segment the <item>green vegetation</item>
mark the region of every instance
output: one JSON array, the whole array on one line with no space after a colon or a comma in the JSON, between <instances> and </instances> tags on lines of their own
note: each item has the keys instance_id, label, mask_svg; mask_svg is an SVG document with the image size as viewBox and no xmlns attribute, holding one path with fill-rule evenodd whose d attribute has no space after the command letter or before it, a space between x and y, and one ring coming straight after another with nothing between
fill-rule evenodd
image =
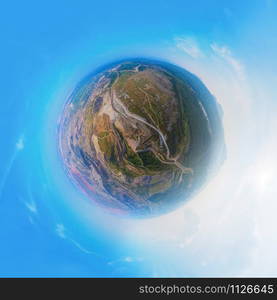
<instances>
[{"instance_id":1,"label":"green vegetation","mask_svg":"<svg viewBox=\"0 0 277 300\"><path fill-rule=\"evenodd\" d=\"M148 169L151 170L156 171L160 170L164 168L164 166L156 157L151 151L146 151L144 152L139 152L138 154L143 163L143 166Z\"/></svg>"},{"instance_id":2,"label":"green vegetation","mask_svg":"<svg viewBox=\"0 0 277 300\"><path fill-rule=\"evenodd\" d=\"M126 159L132 164L136 167L142 167L143 165L143 163L138 154L133 151L128 145L129 144L125 143L127 151L126 152L126 157L127 155Z\"/></svg>"},{"instance_id":3,"label":"green vegetation","mask_svg":"<svg viewBox=\"0 0 277 300\"><path fill-rule=\"evenodd\" d=\"M105 155L107 159L107 160L111 158L112 153L113 149L113 146L109 137L110 136L104 136L106 137L98 138L98 142L100 149Z\"/></svg>"},{"instance_id":4,"label":"green vegetation","mask_svg":"<svg viewBox=\"0 0 277 300\"><path fill-rule=\"evenodd\" d=\"M108 136L109 134L109 132L105 131L101 132L100 132L98 136L99 139L100 137L100 139Z\"/></svg>"}]
</instances>

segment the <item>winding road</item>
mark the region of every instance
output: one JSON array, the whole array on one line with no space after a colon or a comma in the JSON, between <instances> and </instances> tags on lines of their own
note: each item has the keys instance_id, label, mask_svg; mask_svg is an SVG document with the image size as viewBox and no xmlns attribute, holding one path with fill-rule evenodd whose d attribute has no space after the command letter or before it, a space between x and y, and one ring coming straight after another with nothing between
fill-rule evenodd
<instances>
[{"instance_id":1,"label":"winding road","mask_svg":"<svg viewBox=\"0 0 277 300\"><path fill-rule=\"evenodd\" d=\"M114 110L125 117L128 117L140 122L143 123L157 132L161 138L166 149L166 156L168 161L164 161L160 159L159 160L164 163L169 164L173 164L180 169L184 173L188 174L193 174L193 170L192 168L188 168L184 166L179 162L178 163L177 159L172 159L170 156L170 151L165 138L163 134L160 129L151 124L141 117L128 111L128 109L119 101L114 93L110 90L110 94L111 104ZM115 84L119 77L118 72L117 73L117 78L114 83ZM144 93L146 93L145 90Z\"/></svg>"}]
</instances>

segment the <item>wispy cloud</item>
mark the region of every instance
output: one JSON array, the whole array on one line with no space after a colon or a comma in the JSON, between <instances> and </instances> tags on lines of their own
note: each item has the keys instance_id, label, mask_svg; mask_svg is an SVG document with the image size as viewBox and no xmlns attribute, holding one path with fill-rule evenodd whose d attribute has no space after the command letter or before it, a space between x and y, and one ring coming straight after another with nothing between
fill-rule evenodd
<instances>
[{"instance_id":1,"label":"wispy cloud","mask_svg":"<svg viewBox=\"0 0 277 300\"><path fill-rule=\"evenodd\" d=\"M29 209L29 211L35 214L37 214L37 208L35 203L33 202L25 202L25 206Z\"/></svg>"},{"instance_id":2,"label":"wispy cloud","mask_svg":"<svg viewBox=\"0 0 277 300\"><path fill-rule=\"evenodd\" d=\"M132 263L136 262L137 263L142 262L145 260L141 257L127 256L120 258L116 260L108 262L108 265L113 265L119 263Z\"/></svg>"},{"instance_id":3,"label":"wispy cloud","mask_svg":"<svg viewBox=\"0 0 277 300\"><path fill-rule=\"evenodd\" d=\"M61 238L65 239L66 237L65 231L65 227L64 225L60 223L61 224L56 224L56 228L55 230L58 236Z\"/></svg>"},{"instance_id":4,"label":"wispy cloud","mask_svg":"<svg viewBox=\"0 0 277 300\"><path fill-rule=\"evenodd\" d=\"M214 53L225 60L233 69L242 81L243 79L244 81L245 77L244 67L243 64L237 59L236 59L230 49L226 46L225 45L221 46L215 43L212 43L210 46Z\"/></svg>"},{"instance_id":5,"label":"wispy cloud","mask_svg":"<svg viewBox=\"0 0 277 300\"><path fill-rule=\"evenodd\" d=\"M0 197L5 186L7 178L8 178L10 172L20 150L21 151L24 147L24 135L22 134L18 140L15 145L15 148L5 169L5 171L1 179L0 180Z\"/></svg>"},{"instance_id":6,"label":"wispy cloud","mask_svg":"<svg viewBox=\"0 0 277 300\"><path fill-rule=\"evenodd\" d=\"M17 150L21 150L24 149L24 136L22 135L18 140L16 144L16 148Z\"/></svg>"},{"instance_id":7,"label":"wispy cloud","mask_svg":"<svg viewBox=\"0 0 277 300\"><path fill-rule=\"evenodd\" d=\"M36 202L34 198L32 190L32 187L29 183L28 188L28 201L25 201L24 204L28 210L32 213L36 215L37 213L38 215L38 210Z\"/></svg>"},{"instance_id":8,"label":"wispy cloud","mask_svg":"<svg viewBox=\"0 0 277 300\"><path fill-rule=\"evenodd\" d=\"M204 56L204 55L199 46L197 42L194 38L190 37L176 37L175 39L176 47L181 50L185 52L185 53L193 58L199 58Z\"/></svg>"},{"instance_id":9,"label":"wispy cloud","mask_svg":"<svg viewBox=\"0 0 277 300\"><path fill-rule=\"evenodd\" d=\"M70 237L66 232L66 229L64 225L65 224L59 223L57 225L56 223L56 228L55 230L58 236L63 239L66 239L75 245L78 249L87 254L92 254L100 256L98 254L85 248L79 243L75 240Z\"/></svg>"}]
</instances>

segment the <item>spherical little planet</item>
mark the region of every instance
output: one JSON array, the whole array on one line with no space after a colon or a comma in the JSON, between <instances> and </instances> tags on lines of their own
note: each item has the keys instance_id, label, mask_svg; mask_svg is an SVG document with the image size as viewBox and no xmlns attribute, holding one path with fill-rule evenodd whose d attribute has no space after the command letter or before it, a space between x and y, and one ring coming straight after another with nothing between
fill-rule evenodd
<instances>
[{"instance_id":1,"label":"spherical little planet","mask_svg":"<svg viewBox=\"0 0 277 300\"><path fill-rule=\"evenodd\" d=\"M107 65L89 75L80 82L66 101L60 117L58 131L58 147L66 172L71 179L87 196L88 200L98 204L108 212L119 215L135 217L146 217L157 216L175 209L199 191L222 162L224 157L224 142L221 118L222 114L219 104L200 80L194 75L184 69L170 63L145 59L130 59Z\"/></svg>"}]
</instances>

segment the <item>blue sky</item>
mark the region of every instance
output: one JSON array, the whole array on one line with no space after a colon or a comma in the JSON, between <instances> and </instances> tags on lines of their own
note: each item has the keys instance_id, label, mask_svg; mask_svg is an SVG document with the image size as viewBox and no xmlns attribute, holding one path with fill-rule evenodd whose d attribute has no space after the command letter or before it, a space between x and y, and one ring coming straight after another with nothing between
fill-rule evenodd
<instances>
[{"instance_id":1,"label":"blue sky","mask_svg":"<svg viewBox=\"0 0 277 300\"><path fill-rule=\"evenodd\" d=\"M0 276L245 276L277 276L275 218L277 189L273 186L276 173L276 101L277 5L275 1L142 1L134 2L126 1L14 1L1 4L0 16L1 48L1 85L0 132L2 144L0 151L0 240ZM77 82L93 69L116 59L131 56L154 57L178 64L199 76L221 104L224 114L224 125L227 147L227 160L220 171L200 194L174 213L144 221L124 220L106 215L100 210L87 203L85 197L73 187L65 175L56 153L56 124L64 101Z\"/></svg>"}]
</instances>

